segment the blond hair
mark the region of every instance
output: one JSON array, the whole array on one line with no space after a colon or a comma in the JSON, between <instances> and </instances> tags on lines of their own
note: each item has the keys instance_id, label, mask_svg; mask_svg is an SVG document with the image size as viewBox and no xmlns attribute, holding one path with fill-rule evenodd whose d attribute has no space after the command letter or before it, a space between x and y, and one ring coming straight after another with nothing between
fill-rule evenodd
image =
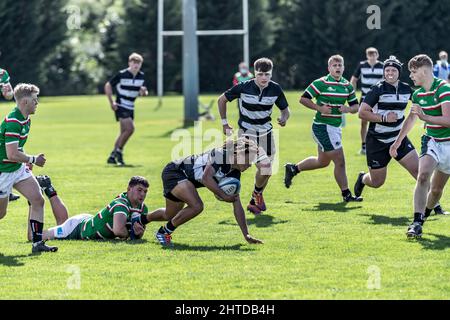
<instances>
[{"instance_id":1,"label":"blond hair","mask_svg":"<svg viewBox=\"0 0 450 320\"><path fill-rule=\"evenodd\" d=\"M23 99L23 98L27 98L31 97L33 93L39 94L40 90L36 85L30 84L21 83L17 85L16 85L14 89L14 96L16 101L19 101Z\"/></svg>"},{"instance_id":2,"label":"blond hair","mask_svg":"<svg viewBox=\"0 0 450 320\"><path fill-rule=\"evenodd\" d=\"M408 68L409 70L416 69L423 67L426 67L431 69L433 68L433 64L432 60L428 55L424 54L419 54L412 58L408 63Z\"/></svg>"},{"instance_id":3,"label":"blond hair","mask_svg":"<svg viewBox=\"0 0 450 320\"><path fill-rule=\"evenodd\" d=\"M378 56L379 54L377 49L373 47L370 47L366 49L366 55L374 53L376 53Z\"/></svg>"},{"instance_id":4,"label":"blond hair","mask_svg":"<svg viewBox=\"0 0 450 320\"><path fill-rule=\"evenodd\" d=\"M328 65L329 65L333 62L341 62L343 65L344 61L344 58L340 55L336 54L338 55L335 55L331 56L328 60Z\"/></svg>"},{"instance_id":5,"label":"blond hair","mask_svg":"<svg viewBox=\"0 0 450 320\"><path fill-rule=\"evenodd\" d=\"M135 62L142 63L144 59L143 59L142 55L139 54L134 52L134 53L131 54L128 59L129 62L133 61Z\"/></svg>"}]
</instances>

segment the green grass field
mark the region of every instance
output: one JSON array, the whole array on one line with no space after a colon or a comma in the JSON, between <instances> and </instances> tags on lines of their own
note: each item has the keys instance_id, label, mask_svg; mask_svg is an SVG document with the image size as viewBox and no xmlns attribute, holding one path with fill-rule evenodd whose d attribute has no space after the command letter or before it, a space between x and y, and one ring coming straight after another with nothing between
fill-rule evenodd
<instances>
[{"instance_id":1,"label":"green grass field","mask_svg":"<svg viewBox=\"0 0 450 320\"><path fill-rule=\"evenodd\" d=\"M31 244L26 241L27 205L23 198L10 204L8 214L0 223L0 299L286 299L450 299L450 217L432 216L425 225L423 240L407 242L405 233L412 216L412 195L415 181L396 163L391 163L386 184L379 190L365 188L363 202L344 205L333 177L333 167L299 174L289 190L283 186L283 165L316 154L316 146L311 137L310 130L313 112L298 104L299 93L288 93L292 115L286 127L280 130L279 172L272 177L265 195L268 212L258 217L247 214L250 231L253 236L265 240L265 245L247 245L234 219L231 205L217 201L207 189L199 190L206 207L202 214L176 231L173 238L175 245L172 250L164 250L155 242L153 234L161 224L149 223L144 238L136 243L115 241L51 241L60 247L56 254L31 255ZM33 119L31 133L26 148L29 154L45 153L47 160L45 168L35 168L34 174L48 174L72 215L84 212L95 213L126 187L129 178L133 175L144 175L150 180L150 188L146 203L150 210L164 206L160 173L171 156L172 148L180 142L170 140L172 129L182 126L183 106L181 97L166 97L162 108L156 110L157 98L138 99L136 114L136 131L125 150L125 161L133 166L123 168L106 166L106 161L118 131L116 122L104 96L43 98ZM347 124L343 131L343 142L346 155L349 184L352 190L358 172L366 169L365 158L359 155L359 121L356 115L347 115ZM253 186L254 168L243 174L241 197L246 206ZM46 205L46 227L54 226L55 222L47 200ZM220 120L202 123L203 132L213 128L221 129ZM233 102L229 107L229 117L236 128L237 113L236 106ZM418 124L410 138L418 149L421 129ZM14 106L10 103L0 104L2 118ZM441 202L445 209L450 209L447 192ZM216 96L202 96L201 100L206 104ZM280 112L274 109L274 119Z\"/></svg>"}]
</instances>

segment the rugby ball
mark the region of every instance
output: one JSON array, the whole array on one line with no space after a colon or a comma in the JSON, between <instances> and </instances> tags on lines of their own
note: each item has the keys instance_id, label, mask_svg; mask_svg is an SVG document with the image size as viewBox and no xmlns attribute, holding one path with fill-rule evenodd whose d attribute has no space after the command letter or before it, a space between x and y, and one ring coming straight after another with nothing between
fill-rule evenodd
<instances>
[{"instance_id":1,"label":"rugby ball","mask_svg":"<svg viewBox=\"0 0 450 320\"><path fill-rule=\"evenodd\" d=\"M239 180L235 178L231 177L226 177L221 180L218 184L219 188L223 191L228 195L239 194L241 185ZM217 198L221 201L222 199Z\"/></svg>"}]
</instances>

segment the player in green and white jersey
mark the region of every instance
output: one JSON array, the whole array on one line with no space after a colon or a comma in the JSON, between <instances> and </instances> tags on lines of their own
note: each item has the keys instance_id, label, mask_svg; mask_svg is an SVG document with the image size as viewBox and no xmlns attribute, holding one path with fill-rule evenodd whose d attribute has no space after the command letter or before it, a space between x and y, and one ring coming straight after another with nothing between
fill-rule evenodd
<instances>
[{"instance_id":1,"label":"player in green and white jersey","mask_svg":"<svg viewBox=\"0 0 450 320\"><path fill-rule=\"evenodd\" d=\"M0 127L0 219L4 218L7 212L9 197L13 187L21 193L31 203L30 220L29 218L32 232L32 252L56 252L57 248L46 245L42 238L44 211L44 199L42 196L39 185L27 166L26 163L31 163L41 167L45 164L46 160L44 154L40 154L36 156L30 156L25 153L23 149L28 137L30 129L30 116L36 112L38 101L39 88L31 84L18 84L14 90L14 94L17 105L5 118Z\"/></svg>"},{"instance_id":2,"label":"player in green and white jersey","mask_svg":"<svg viewBox=\"0 0 450 320\"><path fill-rule=\"evenodd\" d=\"M328 65L329 75L316 80L308 86L299 102L310 109L317 111L312 126L312 133L314 139L318 145L318 156L305 159L296 164L288 163L285 166L285 185L288 189L292 183L293 177L302 171L313 170L326 167L333 161L335 165L334 174L337 183L341 190L344 202L355 201L362 201L362 198L354 197L348 187L348 182L346 174L345 159L342 143L342 115L345 113L357 113L359 106L354 89L350 82L343 77L344 67L344 60L342 56L338 55L334 55L328 59ZM347 101L349 106L344 106ZM315 97L316 103L312 102Z\"/></svg>"},{"instance_id":3,"label":"player in green and white jersey","mask_svg":"<svg viewBox=\"0 0 450 320\"><path fill-rule=\"evenodd\" d=\"M0 68L0 86L3 97L7 100L12 100L14 95L13 92L12 87L10 83L10 76L8 72L4 69ZM13 193L10 193L9 197L9 201L14 201L20 198L20 196Z\"/></svg>"},{"instance_id":4,"label":"player in green and white jersey","mask_svg":"<svg viewBox=\"0 0 450 320\"><path fill-rule=\"evenodd\" d=\"M44 239L59 239L78 240L101 239L114 239L116 238L125 239L129 238L134 239L143 237L145 229L145 225L151 221L162 221L165 209L158 209L153 212L149 213L147 207L144 203L149 187L149 183L144 177L138 176L134 176L129 180L127 191L120 194L95 215L87 214L80 214L70 218L62 224L44 231L43 235Z\"/></svg>"},{"instance_id":5,"label":"player in green and white jersey","mask_svg":"<svg viewBox=\"0 0 450 320\"><path fill-rule=\"evenodd\" d=\"M450 85L445 81L433 76L433 63L430 57L422 53L412 58L409 62L410 77L419 89L414 92L412 98L413 105L409 116L405 121L397 139L390 148L390 155L395 157L401 142L412 129L417 118L425 122L426 130L422 138L422 144L417 181L414 193L414 221L408 228L407 234L408 238L421 237L423 224L440 198L450 175Z\"/></svg>"}]
</instances>

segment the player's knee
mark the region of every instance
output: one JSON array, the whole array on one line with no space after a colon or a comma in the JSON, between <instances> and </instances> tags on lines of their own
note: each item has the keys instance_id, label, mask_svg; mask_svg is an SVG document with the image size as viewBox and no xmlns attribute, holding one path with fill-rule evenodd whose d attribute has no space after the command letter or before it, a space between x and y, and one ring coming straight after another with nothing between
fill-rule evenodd
<instances>
[{"instance_id":1,"label":"player's knee","mask_svg":"<svg viewBox=\"0 0 450 320\"><path fill-rule=\"evenodd\" d=\"M385 178L375 178L371 177L372 185L373 188L380 188L383 184L384 186L385 180Z\"/></svg>"},{"instance_id":2,"label":"player's knee","mask_svg":"<svg viewBox=\"0 0 450 320\"><path fill-rule=\"evenodd\" d=\"M194 212L194 213L199 214L203 211L204 207L204 205L202 201L201 201L197 203L196 203L191 206Z\"/></svg>"},{"instance_id":3,"label":"player's knee","mask_svg":"<svg viewBox=\"0 0 450 320\"><path fill-rule=\"evenodd\" d=\"M428 183L430 178L430 174L426 172L422 172L418 174L417 179L418 184L419 184L423 185Z\"/></svg>"},{"instance_id":4,"label":"player's knee","mask_svg":"<svg viewBox=\"0 0 450 320\"><path fill-rule=\"evenodd\" d=\"M29 202L31 203L31 206L38 207L44 207L45 201L42 195L39 192L39 194L30 199L29 198Z\"/></svg>"},{"instance_id":5,"label":"player's knee","mask_svg":"<svg viewBox=\"0 0 450 320\"><path fill-rule=\"evenodd\" d=\"M442 194L443 192L441 188L436 187L432 187L430 191L432 195L432 196L436 198L437 197L439 198Z\"/></svg>"}]
</instances>

